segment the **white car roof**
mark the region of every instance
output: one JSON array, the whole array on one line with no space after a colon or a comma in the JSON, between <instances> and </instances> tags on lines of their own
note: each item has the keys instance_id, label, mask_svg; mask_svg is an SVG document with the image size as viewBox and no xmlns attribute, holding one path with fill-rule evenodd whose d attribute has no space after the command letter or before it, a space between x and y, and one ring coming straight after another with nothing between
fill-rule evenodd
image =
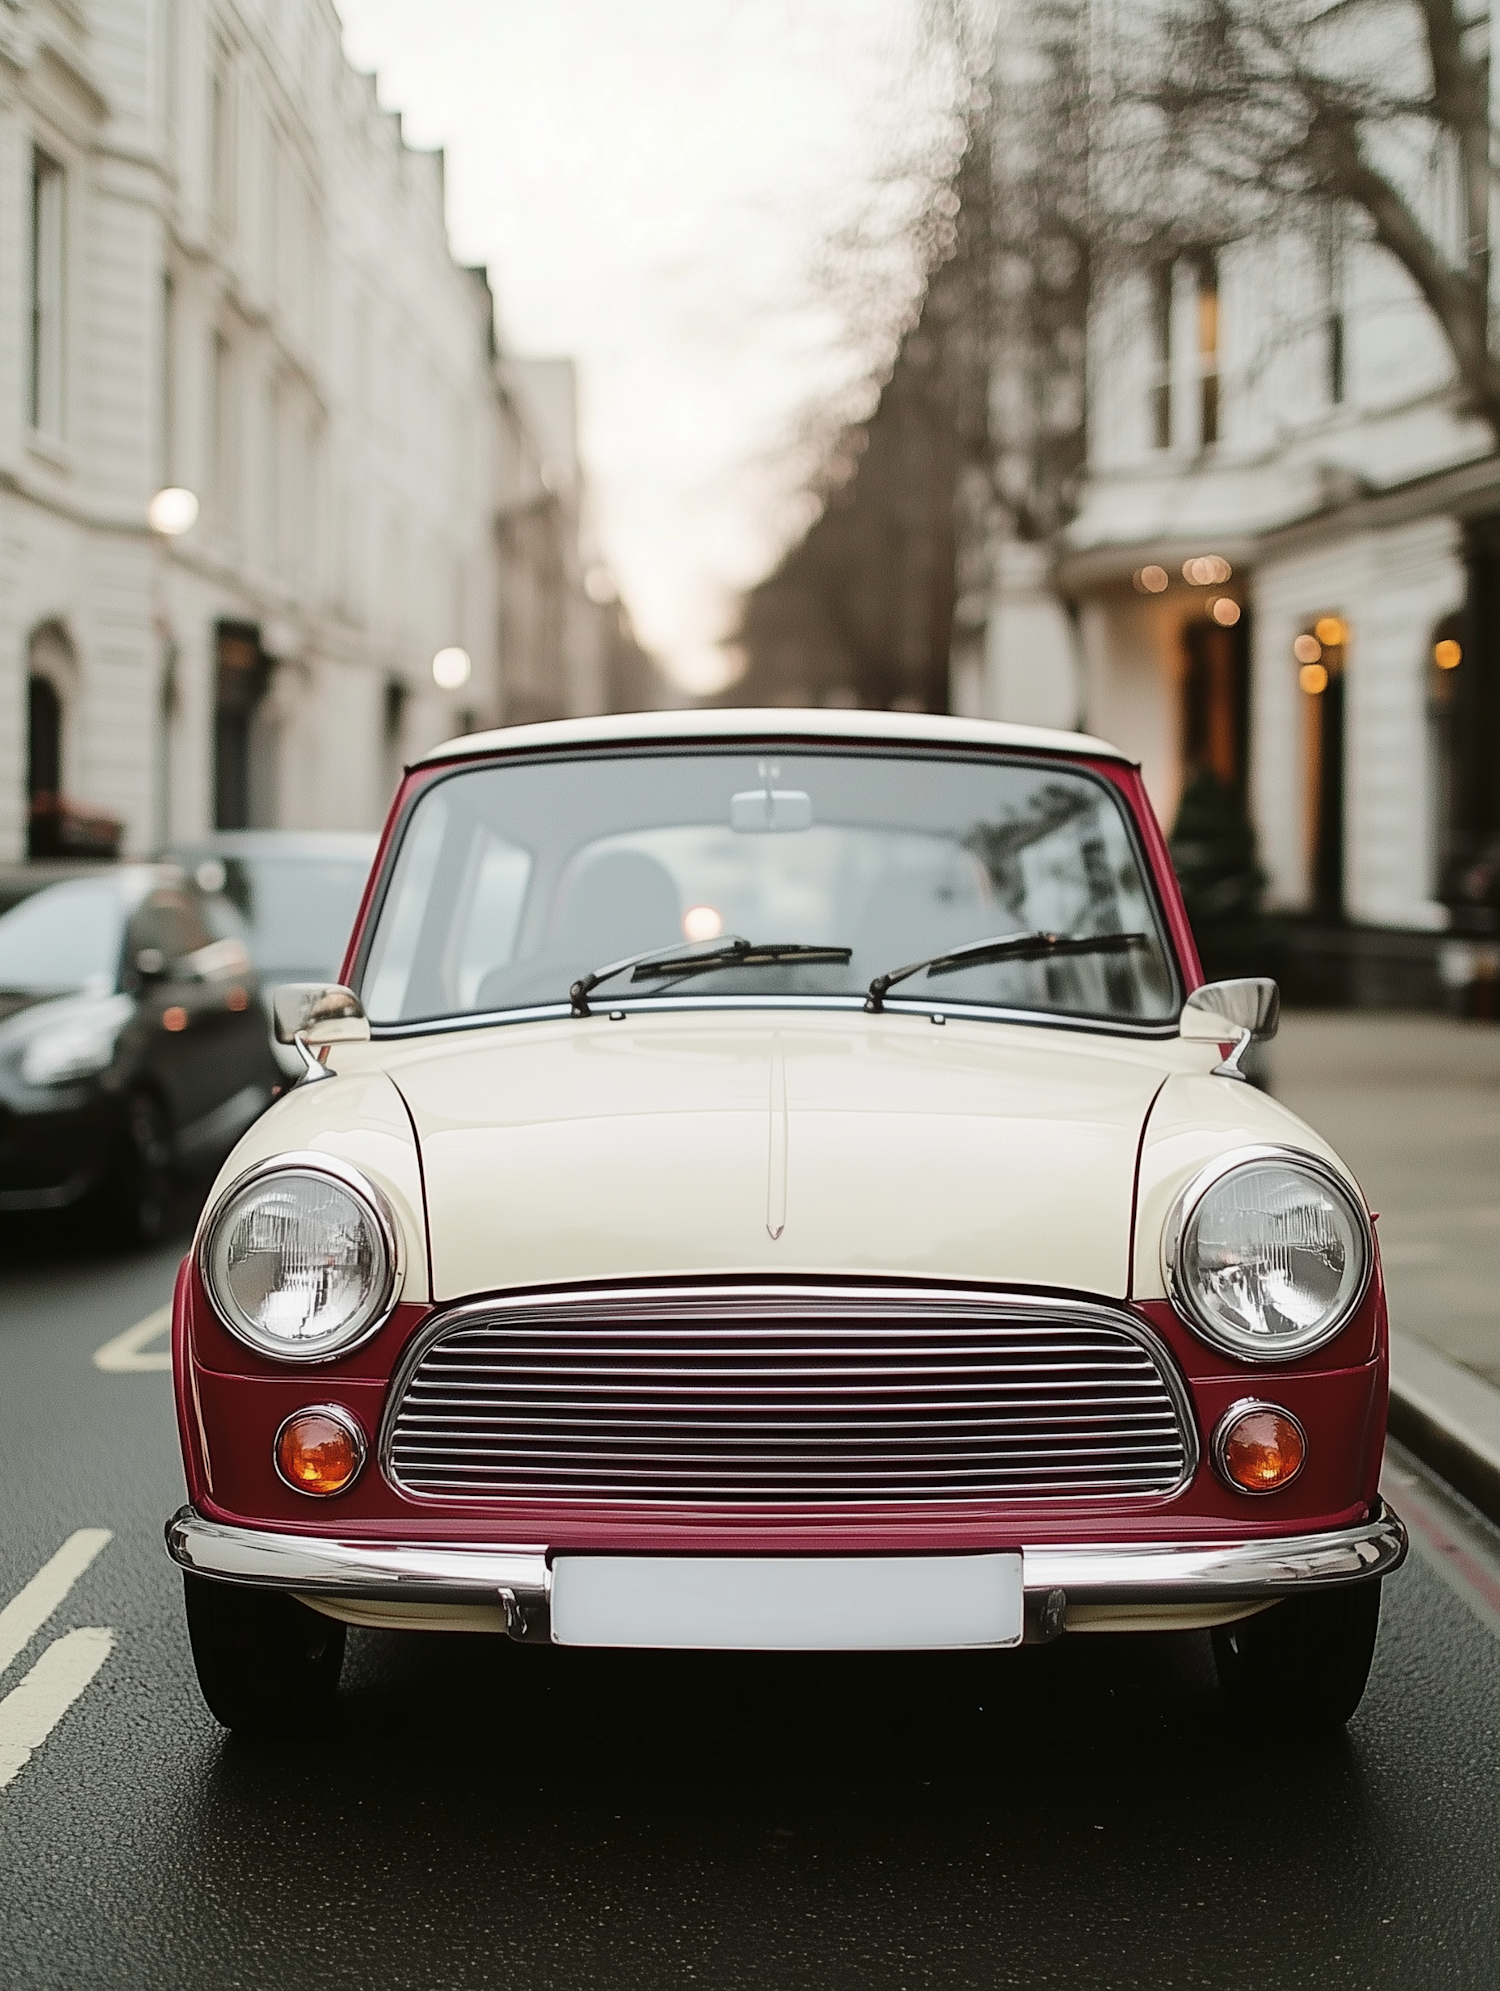
<instances>
[{"instance_id":1,"label":"white car roof","mask_svg":"<svg viewBox=\"0 0 1500 1991\"><path fill-rule=\"evenodd\" d=\"M1133 766L1132 758L1107 742L1075 732L931 714L849 709L724 709L717 708L605 715L494 729L447 741L417 758L418 766L455 757L596 744L781 737L942 745L969 745L1104 757Z\"/></svg>"}]
</instances>

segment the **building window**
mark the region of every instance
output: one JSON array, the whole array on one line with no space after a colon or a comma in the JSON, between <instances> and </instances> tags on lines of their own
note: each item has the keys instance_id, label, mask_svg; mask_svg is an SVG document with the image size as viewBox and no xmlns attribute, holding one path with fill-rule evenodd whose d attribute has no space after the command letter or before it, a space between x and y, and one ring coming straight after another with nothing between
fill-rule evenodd
<instances>
[{"instance_id":1,"label":"building window","mask_svg":"<svg viewBox=\"0 0 1500 1991\"><path fill-rule=\"evenodd\" d=\"M214 520L221 535L232 536L237 528L238 423L234 358L228 337L216 330L212 339L209 390L209 485L212 496Z\"/></svg>"},{"instance_id":2,"label":"building window","mask_svg":"<svg viewBox=\"0 0 1500 1991\"><path fill-rule=\"evenodd\" d=\"M385 792L380 799L383 808L401 781L405 757L405 744L410 690L402 680L393 677L387 680L384 688L382 722L382 757Z\"/></svg>"},{"instance_id":3,"label":"building window","mask_svg":"<svg viewBox=\"0 0 1500 1991\"><path fill-rule=\"evenodd\" d=\"M221 46L216 52L209 88L209 147L210 203L212 220L219 231L226 235L233 231L235 216L235 162L236 136L233 95L233 80L228 51Z\"/></svg>"},{"instance_id":4,"label":"building window","mask_svg":"<svg viewBox=\"0 0 1500 1991\"><path fill-rule=\"evenodd\" d=\"M1172 401L1172 329L1175 265L1166 261L1152 271L1150 309L1153 368L1151 390L1151 422L1153 447L1164 450L1170 448L1173 440Z\"/></svg>"},{"instance_id":5,"label":"building window","mask_svg":"<svg viewBox=\"0 0 1500 1991\"><path fill-rule=\"evenodd\" d=\"M1220 440L1220 312L1218 262L1215 252L1206 251L1197 258L1197 331L1200 419L1200 443L1205 449Z\"/></svg>"},{"instance_id":6,"label":"building window","mask_svg":"<svg viewBox=\"0 0 1500 1991\"><path fill-rule=\"evenodd\" d=\"M63 434L64 320L64 176L62 166L35 147L32 154L30 285L30 341L29 418L32 428L55 438Z\"/></svg>"},{"instance_id":7,"label":"building window","mask_svg":"<svg viewBox=\"0 0 1500 1991\"><path fill-rule=\"evenodd\" d=\"M160 450L159 481L161 486L173 485L177 454L177 413L175 400L177 329L176 295L173 277L169 273L164 276L162 295L162 333L159 381L160 407Z\"/></svg>"}]
</instances>

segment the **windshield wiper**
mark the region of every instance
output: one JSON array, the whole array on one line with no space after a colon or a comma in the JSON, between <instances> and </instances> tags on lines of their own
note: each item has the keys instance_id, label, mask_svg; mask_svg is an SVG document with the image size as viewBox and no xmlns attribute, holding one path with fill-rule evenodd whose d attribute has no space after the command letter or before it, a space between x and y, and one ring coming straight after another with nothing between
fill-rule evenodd
<instances>
[{"instance_id":1,"label":"windshield wiper","mask_svg":"<svg viewBox=\"0 0 1500 1991\"><path fill-rule=\"evenodd\" d=\"M1096 953L1121 953L1150 944L1150 936L1141 932L1060 935L1043 931L1029 931L977 940L876 976L870 983L865 1005L868 1011L880 1012L887 992L898 983L926 970L930 976L955 973L965 968L1013 959L1051 958Z\"/></svg>"},{"instance_id":2,"label":"windshield wiper","mask_svg":"<svg viewBox=\"0 0 1500 1991\"><path fill-rule=\"evenodd\" d=\"M588 997L597 986L631 969L633 981L676 979L724 968L772 966L787 962L844 965L852 958L852 947L796 943L755 943L738 936L728 936L685 950L674 946L629 956L580 978L572 984L569 994L574 1015L590 1015Z\"/></svg>"}]
</instances>

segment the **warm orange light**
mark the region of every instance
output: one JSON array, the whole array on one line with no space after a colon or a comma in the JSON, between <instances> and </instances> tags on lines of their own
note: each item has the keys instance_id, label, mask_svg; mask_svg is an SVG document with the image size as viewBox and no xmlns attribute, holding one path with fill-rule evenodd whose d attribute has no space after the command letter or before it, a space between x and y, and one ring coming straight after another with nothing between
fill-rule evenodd
<instances>
[{"instance_id":1,"label":"warm orange light","mask_svg":"<svg viewBox=\"0 0 1500 1991\"><path fill-rule=\"evenodd\" d=\"M1294 640L1292 647L1294 659L1301 664L1313 664L1319 661L1322 651L1322 646L1314 635L1303 633Z\"/></svg>"},{"instance_id":2,"label":"warm orange light","mask_svg":"<svg viewBox=\"0 0 1500 1991\"><path fill-rule=\"evenodd\" d=\"M704 903L689 908L683 915L682 926L685 937L692 942L707 941L718 937L723 932L723 917L717 909Z\"/></svg>"},{"instance_id":3,"label":"warm orange light","mask_svg":"<svg viewBox=\"0 0 1500 1991\"><path fill-rule=\"evenodd\" d=\"M1253 1405L1229 1414L1216 1437L1215 1456L1224 1477L1237 1489L1250 1493L1275 1492L1290 1483L1302 1469L1307 1449L1304 1435L1297 1421L1284 1411L1268 1405Z\"/></svg>"},{"instance_id":4,"label":"warm orange light","mask_svg":"<svg viewBox=\"0 0 1500 1991\"><path fill-rule=\"evenodd\" d=\"M243 986L235 985L229 988L226 997L226 1005L229 1010L236 1013L243 1013L249 1007L249 996L247 991Z\"/></svg>"},{"instance_id":5,"label":"warm orange light","mask_svg":"<svg viewBox=\"0 0 1500 1991\"><path fill-rule=\"evenodd\" d=\"M1347 625L1337 616L1330 615L1319 618L1314 627L1314 633L1318 641L1325 647L1340 647L1346 642L1348 634Z\"/></svg>"},{"instance_id":6,"label":"warm orange light","mask_svg":"<svg viewBox=\"0 0 1500 1991\"><path fill-rule=\"evenodd\" d=\"M1438 642L1434 647L1433 660L1438 669L1448 671L1457 667L1462 661L1462 647L1456 640L1446 639Z\"/></svg>"},{"instance_id":7,"label":"warm orange light","mask_svg":"<svg viewBox=\"0 0 1500 1991\"><path fill-rule=\"evenodd\" d=\"M1329 674L1325 666L1320 663L1311 663L1303 666L1299 672L1299 684L1302 691L1311 696L1319 695L1327 689Z\"/></svg>"},{"instance_id":8,"label":"warm orange light","mask_svg":"<svg viewBox=\"0 0 1500 1991\"><path fill-rule=\"evenodd\" d=\"M1165 569L1156 564L1148 564L1140 569L1135 577L1136 584L1142 591L1153 594L1165 591L1169 584L1169 577Z\"/></svg>"},{"instance_id":9,"label":"warm orange light","mask_svg":"<svg viewBox=\"0 0 1500 1991\"><path fill-rule=\"evenodd\" d=\"M1190 585L1201 586L1222 585L1230 579L1233 571L1230 563L1221 556L1205 555L1192 558L1183 563L1182 576Z\"/></svg>"},{"instance_id":10,"label":"warm orange light","mask_svg":"<svg viewBox=\"0 0 1500 1991\"><path fill-rule=\"evenodd\" d=\"M187 1028L188 1016L186 1009L180 1006L173 1005L166 1008L162 1014L162 1026L169 1032L175 1033L183 1031Z\"/></svg>"},{"instance_id":11,"label":"warm orange light","mask_svg":"<svg viewBox=\"0 0 1500 1991\"><path fill-rule=\"evenodd\" d=\"M276 1440L276 1461L282 1477L296 1489L316 1496L330 1496L344 1491L359 1474L366 1450L353 1424L325 1409L310 1409L295 1414L282 1425Z\"/></svg>"},{"instance_id":12,"label":"warm orange light","mask_svg":"<svg viewBox=\"0 0 1500 1991\"><path fill-rule=\"evenodd\" d=\"M1229 597L1219 597L1210 604L1210 614L1214 621L1223 627L1230 627L1238 623L1242 613L1240 605Z\"/></svg>"}]
</instances>

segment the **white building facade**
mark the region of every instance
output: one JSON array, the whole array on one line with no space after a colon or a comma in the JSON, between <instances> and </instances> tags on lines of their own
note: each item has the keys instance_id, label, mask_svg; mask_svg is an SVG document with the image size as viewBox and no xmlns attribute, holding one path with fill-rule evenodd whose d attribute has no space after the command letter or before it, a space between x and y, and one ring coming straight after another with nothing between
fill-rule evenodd
<instances>
[{"instance_id":1,"label":"white building facade","mask_svg":"<svg viewBox=\"0 0 1500 1991\"><path fill-rule=\"evenodd\" d=\"M343 54L332 0L11 0L0 12L0 859L89 834L91 811L122 824L121 848L137 852L217 826L367 827L379 821L402 763L437 739L499 718L506 707L502 589L527 581L501 531L520 473L484 274L459 268L446 246L441 156L413 151ZM152 497L164 487L191 491L199 506L193 527L169 538L147 523ZM431 659L445 648L468 654L468 677L440 690Z\"/></svg>"},{"instance_id":2,"label":"white building facade","mask_svg":"<svg viewBox=\"0 0 1500 1991\"><path fill-rule=\"evenodd\" d=\"M1494 704L1475 673L1496 679L1495 624L1476 626L1475 599L1496 591L1500 465L1489 428L1465 413L1445 339L1414 286L1391 257L1332 216L1325 227L1198 250L1100 285L1089 308L1088 477L1077 516L1050 554L1051 621L1033 553L1020 585L997 588L984 681L966 697L998 716L1074 719L1138 755L1159 816L1170 829L1187 784L1207 769L1238 795L1255 833L1270 907L1336 929L1390 937L1390 951L1446 969L1435 935L1449 925L1453 852L1473 837L1461 791L1483 781L1463 719ZM1414 172L1408 197L1456 261L1462 258L1458 219L1440 159Z\"/></svg>"}]
</instances>

